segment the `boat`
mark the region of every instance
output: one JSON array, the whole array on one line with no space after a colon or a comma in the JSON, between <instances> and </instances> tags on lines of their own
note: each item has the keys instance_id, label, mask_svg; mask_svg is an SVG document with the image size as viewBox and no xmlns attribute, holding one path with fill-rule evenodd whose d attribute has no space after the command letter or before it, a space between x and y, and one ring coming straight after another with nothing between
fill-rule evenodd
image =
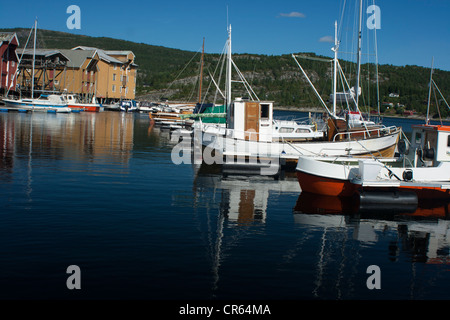
<instances>
[{"instance_id":1,"label":"boat","mask_svg":"<svg viewBox=\"0 0 450 320\"><path fill-rule=\"evenodd\" d=\"M401 191L406 191L420 199L450 198L450 125L430 125L428 117L430 102L429 98L427 117L424 124L412 126L412 139L410 147L414 152L410 155L406 144L399 144L399 150L402 155L403 161L396 161L388 164L384 158L374 155L370 158L364 159L334 159L330 157L299 157L296 169L297 175L302 191L324 195L347 197L364 194L376 203L394 197ZM433 85L437 87L432 79L433 69L431 67L430 86L430 92Z\"/></svg>"},{"instance_id":2,"label":"boat","mask_svg":"<svg viewBox=\"0 0 450 320\"><path fill-rule=\"evenodd\" d=\"M411 147L414 151L412 161L408 158L400 167L398 160L389 163L375 157L363 159L335 159L328 157L299 157L296 169L297 175L302 191L323 195L349 197L363 193L386 192L379 200L399 191L410 191L416 194L418 198L450 198L450 126L424 124L413 126Z\"/></svg>"},{"instance_id":3,"label":"boat","mask_svg":"<svg viewBox=\"0 0 450 320\"><path fill-rule=\"evenodd\" d=\"M64 96L62 95L51 94L49 95L45 94L41 94L37 99L26 98L18 99L17 100L4 98L3 100L5 103L7 108L12 109L19 110L40 111L49 112L66 113L70 113L71 111Z\"/></svg>"},{"instance_id":4,"label":"boat","mask_svg":"<svg viewBox=\"0 0 450 320\"><path fill-rule=\"evenodd\" d=\"M23 98L17 99L3 98L3 102L4 102L7 108L18 110L44 111L51 112L59 112L70 113L72 109L68 108L67 102L64 96L55 94L41 94L38 98L34 98L34 77L32 77L31 90L31 98ZM35 66L36 33L37 31L37 20L35 20L34 31L34 42L33 57L32 74L34 74Z\"/></svg>"},{"instance_id":5,"label":"boat","mask_svg":"<svg viewBox=\"0 0 450 320\"><path fill-rule=\"evenodd\" d=\"M339 118L336 114L334 101L334 110L330 111L322 99L323 107L327 110L326 117L321 119L328 124L325 132L315 133L310 130L303 132L299 131L296 137L283 137L276 131L277 123L273 116L273 101L260 101L252 90L248 91L250 98L239 98L231 99L231 65L235 66L231 59L231 27L229 27L226 97L225 101L227 115L226 126L214 124L201 123L200 128L202 135L202 144L222 154L225 161L233 161L237 159L275 159L283 163L291 163L296 164L299 156L370 156L374 154L380 157L393 157L398 140L402 129L395 126L388 127L359 119L358 126L350 127L360 114L359 110L353 111L359 114L352 114L352 122ZM300 68L320 99L320 95L317 92L301 66L296 59ZM337 44L334 49L335 55L335 75L337 72ZM241 81L246 84L245 79Z\"/></svg>"},{"instance_id":6,"label":"boat","mask_svg":"<svg viewBox=\"0 0 450 320\"><path fill-rule=\"evenodd\" d=\"M186 115L188 116L192 115L195 105L190 103L172 104L164 103L166 104L157 105L150 108L149 114L149 118L156 124L167 126L173 129L183 127L187 122L186 118L182 116Z\"/></svg>"},{"instance_id":7,"label":"boat","mask_svg":"<svg viewBox=\"0 0 450 320\"><path fill-rule=\"evenodd\" d=\"M132 112L139 111L136 101L132 100L122 100L119 105L120 107L120 111L128 112Z\"/></svg>"},{"instance_id":8,"label":"boat","mask_svg":"<svg viewBox=\"0 0 450 320\"><path fill-rule=\"evenodd\" d=\"M91 112L98 112L103 110L103 108L101 104L97 103L96 98L94 97L92 98L92 102L90 103L86 103L82 102L79 96L72 94L68 94L64 96L66 96L68 107L72 110L81 110Z\"/></svg>"}]
</instances>

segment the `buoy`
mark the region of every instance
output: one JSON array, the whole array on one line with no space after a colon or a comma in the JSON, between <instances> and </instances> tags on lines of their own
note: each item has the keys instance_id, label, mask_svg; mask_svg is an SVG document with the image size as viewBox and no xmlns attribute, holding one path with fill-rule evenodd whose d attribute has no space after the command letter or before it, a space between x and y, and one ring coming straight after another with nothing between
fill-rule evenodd
<instances>
[{"instance_id":1,"label":"buoy","mask_svg":"<svg viewBox=\"0 0 450 320\"><path fill-rule=\"evenodd\" d=\"M391 212L398 212L409 213L413 212L417 209L418 203L418 198L416 193L411 191L392 190L382 191L368 191L367 190L359 192L359 211L372 211L383 212L385 208L385 210Z\"/></svg>"}]
</instances>

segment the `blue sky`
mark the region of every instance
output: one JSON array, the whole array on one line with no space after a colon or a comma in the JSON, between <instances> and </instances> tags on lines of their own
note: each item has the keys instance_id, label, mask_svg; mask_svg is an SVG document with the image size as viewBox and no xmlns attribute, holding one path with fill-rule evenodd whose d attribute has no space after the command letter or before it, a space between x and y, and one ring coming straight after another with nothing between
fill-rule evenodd
<instances>
[{"instance_id":1,"label":"blue sky","mask_svg":"<svg viewBox=\"0 0 450 320\"><path fill-rule=\"evenodd\" d=\"M221 53L227 37L226 27L228 22L232 25L233 52L275 55L299 52L313 52L330 57L332 43L325 41L334 35L334 20L341 20L341 58L354 60L348 52L353 51L355 45L353 28L356 0L325 0L321 1L299 0L260 1L252 0L208 0L193 1L179 0L128 2L114 0L102 1L73 0L67 1L38 1L22 0L20 5L21 13L12 15L9 10L0 12L0 28L23 27L30 28L37 16L39 28L93 36L103 36L186 50L199 51L205 36L205 51L211 53ZM430 66L432 57L436 68L450 71L450 0L379 0L374 3L381 8L381 29L376 31L378 60L381 64ZM371 14L363 13L363 62L374 62L374 31L367 29L366 22ZM70 15L66 11L70 5L78 5L81 11L81 30L68 30L66 22ZM346 2L346 11L342 21L341 15L344 2ZM373 4L373 0L363 0L364 6Z\"/></svg>"}]
</instances>

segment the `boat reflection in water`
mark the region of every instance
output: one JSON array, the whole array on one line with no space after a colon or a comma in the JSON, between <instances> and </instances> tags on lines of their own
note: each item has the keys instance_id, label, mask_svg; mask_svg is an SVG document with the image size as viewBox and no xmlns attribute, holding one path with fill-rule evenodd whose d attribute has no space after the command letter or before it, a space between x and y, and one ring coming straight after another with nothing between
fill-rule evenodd
<instances>
[{"instance_id":1,"label":"boat reflection in water","mask_svg":"<svg viewBox=\"0 0 450 320\"><path fill-rule=\"evenodd\" d=\"M291 193L299 192L300 188L294 174L289 176L284 175L281 179L276 179L272 176L248 175L242 172L237 174L235 169L229 173L221 165L207 165L203 164L197 168L194 183L194 192L196 197L211 197L211 193L204 190L213 190L215 193L220 192L220 197L212 196L212 203L216 198L220 202L221 212L228 221L236 222L239 224L245 224L257 222L265 222L266 218L270 194Z\"/></svg>"},{"instance_id":2,"label":"boat reflection in water","mask_svg":"<svg viewBox=\"0 0 450 320\"><path fill-rule=\"evenodd\" d=\"M380 194L375 194L373 199L366 195L352 198L345 198L319 195L310 193L302 192L297 201L294 211L294 222L304 225L319 226L326 228L332 227L353 228L353 236L355 240L370 243L377 243L379 233L384 233L388 231L397 232L398 241L390 241L388 251L391 260L397 260L399 250L410 252L411 262L423 262L429 264L450 264L449 254L450 248L450 200L434 201L418 200L409 194L394 194L389 196L406 199L397 206L380 202L376 203L376 198L384 196Z\"/></svg>"}]
</instances>

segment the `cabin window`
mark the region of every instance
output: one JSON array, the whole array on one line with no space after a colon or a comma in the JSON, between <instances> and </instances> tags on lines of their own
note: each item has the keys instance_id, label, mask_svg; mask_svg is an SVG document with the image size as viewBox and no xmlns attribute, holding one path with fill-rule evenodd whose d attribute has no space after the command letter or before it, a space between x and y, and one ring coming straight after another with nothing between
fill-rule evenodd
<instances>
[{"instance_id":1,"label":"cabin window","mask_svg":"<svg viewBox=\"0 0 450 320\"><path fill-rule=\"evenodd\" d=\"M447 140L447 146L450 147L450 135L447 136L448 140L447 138L448 142Z\"/></svg>"},{"instance_id":2,"label":"cabin window","mask_svg":"<svg viewBox=\"0 0 450 320\"><path fill-rule=\"evenodd\" d=\"M296 131L296 133L310 133L310 130L306 129L298 128Z\"/></svg>"},{"instance_id":3,"label":"cabin window","mask_svg":"<svg viewBox=\"0 0 450 320\"><path fill-rule=\"evenodd\" d=\"M282 127L279 129L280 134L281 133L292 133L294 130L294 128Z\"/></svg>"},{"instance_id":4,"label":"cabin window","mask_svg":"<svg viewBox=\"0 0 450 320\"><path fill-rule=\"evenodd\" d=\"M421 144L421 142L422 134L418 132L417 132L415 136L415 143L417 144Z\"/></svg>"},{"instance_id":5,"label":"cabin window","mask_svg":"<svg viewBox=\"0 0 450 320\"><path fill-rule=\"evenodd\" d=\"M267 104L261 104L261 119L269 119L269 105Z\"/></svg>"}]
</instances>

